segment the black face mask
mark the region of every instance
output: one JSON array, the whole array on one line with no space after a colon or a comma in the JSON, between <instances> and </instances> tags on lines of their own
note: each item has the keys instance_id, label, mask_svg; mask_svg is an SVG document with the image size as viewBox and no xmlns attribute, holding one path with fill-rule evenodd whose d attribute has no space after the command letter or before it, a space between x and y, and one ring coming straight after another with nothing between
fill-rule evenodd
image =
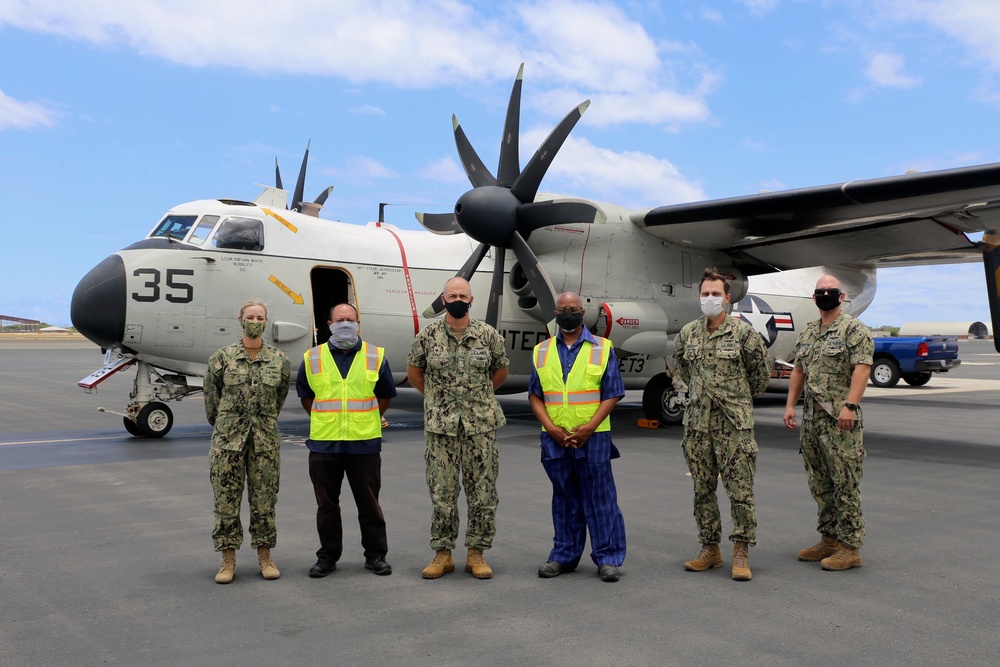
<instances>
[{"instance_id":1,"label":"black face mask","mask_svg":"<svg viewBox=\"0 0 1000 667\"><path fill-rule=\"evenodd\" d=\"M841 303L840 299L841 293L840 291L831 291L829 293L821 295L815 295L815 301L818 308L823 311L830 311L836 309Z\"/></svg>"},{"instance_id":2,"label":"black face mask","mask_svg":"<svg viewBox=\"0 0 1000 667\"><path fill-rule=\"evenodd\" d=\"M555 320L560 329L567 332L575 331L581 324L583 320L583 313L564 312L566 313L557 314Z\"/></svg>"},{"instance_id":3,"label":"black face mask","mask_svg":"<svg viewBox=\"0 0 1000 667\"><path fill-rule=\"evenodd\" d=\"M455 319L463 319L468 314L470 307L470 303L457 299L455 301L447 302L445 303L445 307L448 313Z\"/></svg>"}]
</instances>

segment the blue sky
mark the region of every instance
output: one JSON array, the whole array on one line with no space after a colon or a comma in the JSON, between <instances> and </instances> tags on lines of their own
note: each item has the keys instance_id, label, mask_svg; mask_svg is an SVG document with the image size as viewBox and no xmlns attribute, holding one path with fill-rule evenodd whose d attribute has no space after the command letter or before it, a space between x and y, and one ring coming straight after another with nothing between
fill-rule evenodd
<instances>
[{"instance_id":1,"label":"blue sky","mask_svg":"<svg viewBox=\"0 0 1000 667\"><path fill-rule=\"evenodd\" d=\"M486 164L495 167L507 98L520 62L525 63L520 152L524 161L565 113L588 97L593 103L550 169L542 189L638 207L801 187L1000 161L1000 11L995 0L703 0L591 2L548 0L502 3L453 0L288 0L279 4L254 0L91 0L0 0L0 188L5 216L0 313L68 325L70 299L77 281L101 259L147 234L166 210L180 202L213 197L254 198L280 161L286 186L293 182L307 141L313 141L306 197L335 185L322 217L360 223L375 220L380 202L389 202L387 221L415 229L414 210L447 211L469 185L456 158L450 118L455 113ZM880 270L878 296L862 319L873 325L932 320L989 320L982 265Z\"/></svg>"}]
</instances>

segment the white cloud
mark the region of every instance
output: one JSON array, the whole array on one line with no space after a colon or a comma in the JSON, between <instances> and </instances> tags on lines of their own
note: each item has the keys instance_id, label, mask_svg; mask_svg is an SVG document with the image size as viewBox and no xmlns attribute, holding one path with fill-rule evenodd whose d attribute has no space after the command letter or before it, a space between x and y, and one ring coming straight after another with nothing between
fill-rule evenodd
<instances>
[{"instance_id":1,"label":"white cloud","mask_svg":"<svg viewBox=\"0 0 1000 667\"><path fill-rule=\"evenodd\" d=\"M606 125L617 122L672 124L704 121L709 115L705 99L718 85L719 76L699 62L697 49L653 35L615 4L574 0L536 0L481 9L479 4L457 0L289 0L276 12L270 0L93 0L83 3L60 0L6 0L0 4L0 25L91 43L105 49L126 49L190 67L229 67L262 74L298 74L338 77L352 83L379 82L406 88L430 88L486 80L507 81L519 62L526 62L534 78L556 88L553 97L572 96L574 105L588 96L606 107L590 121ZM543 95L530 104L547 104L551 99Z\"/></svg>"},{"instance_id":2,"label":"white cloud","mask_svg":"<svg viewBox=\"0 0 1000 667\"><path fill-rule=\"evenodd\" d=\"M365 115L370 116L385 117L386 115L385 111L377 106L369 105L364 105L350 109L350 112L355 115Z\"/></svg>"},{"instance_id":3,"label":"white cloud","mask_svg":"<svg viewBox=\"0 0 1000 667\"><path fill-rule=\"evenodd\" d=\"M866 70L866 77L876 85L898 88L910 88L920 83L920 79L905 74L905 62L903 56L897 53L878 53L872 57Z\"/></svg>"},{"instance_id":4,"label":"white cloud","mask_svg":"<svg viewBox=\"0 0 1000 667\"><path fill-rule=\"evenodd\" d=\"M878 4L883 15L900 22L920 22L928 24L948 34L951 38L967 47L975 58L985 61L991 68L1000 69L1000 13L996 0L884 0Z\"/></svg>"},{"instance_id":5,"label":"white cloud","mask_svg":"<svg viewBox=\"0 0 1000 667\"><path fill-rule=\"evenodd\" d=\"M637 151L618 152L596 146L586 139L570 136L553 160L540 190L597 199L620 205L638 208L706 199L700 186L691 182L669 161ZM522 134L522 150L540 145L548 132L541 130L532 130Z\"/></svg>"},{"instance_id":6,"label":"white cloud","mask_svg":"<svg viewBox=\"0 0 1000 667\"><path fill-rule=\"evenodd\" d=\"M464 171L459 163L454 159L450 157L443 157L425 164L419 171L419 177L451 186L464 187L471 187Z\"/></svg>"},{"instance_id":7,"label":"white cloud","mask_svg":"<svg viewBox=\"0 0 1000 667\"><path fill-rule=\"evenodd\" d=\"M915 321L989 321L990 316L983 268L980 263L924 267L880 269L877 274L877 292L872 305L861 315L861 319L868 325L899 325Z\"/></svg>"},{"instance_id":8,"label":"white cloud","mask_svg":"<svg viewBox=\"0 0 1000 667\"><path fill-rule=\"evenodd\" d=\"M353 156L346 158L344 168L334 168L326 169L321 172L345 181L356 182L366 182L396 178L397 173L377 160L364 156Z\"/></svg>"},{"instance_id":9,"label":"white cloud","mask_svg":"<svg viewBox=\"0 0 1000 667\"><path fill-rule=\"evenodd\" d=\"M739 0L739 2L756 14L762 14L774 10L780 4L780 0Z\"/></svg>"},{"instance_id":10,"label":"white cloud","mask_svg":"<svg viewBox=\"0 0 1000 667\"><path fill-rule=\"evenodd\" d=\"M55 124L59 113L37 102L21 102L7 95L0 89L0 131L8 129L29 129L41 127L51 127Z\"/></svg>"}]
</instances>

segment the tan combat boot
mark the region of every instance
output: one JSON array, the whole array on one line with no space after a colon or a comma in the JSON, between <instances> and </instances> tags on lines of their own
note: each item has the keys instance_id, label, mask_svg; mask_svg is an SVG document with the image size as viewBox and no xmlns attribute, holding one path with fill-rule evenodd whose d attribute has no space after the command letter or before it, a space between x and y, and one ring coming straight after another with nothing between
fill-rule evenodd
<instances>
[{"instance_id":1,"label":"tan combat boot","mask_svg":"<svg viewBox=\"0 0 1000 667\"><path fill-rule=\"evenodd\" d=\"M465 567L465 571L471 573L476 579L488 579L492 578L493 574L492 570L488 564L484 561L482 549L474 548L469 548L468 551L467 561Z\"/></svg>"},{"instance_id":2,"label":"tan combat boot","mask_svg":"<svg viewBox=\"0 0 1000 667\"><path fill-rule=\"evenodd\" d=\"M839 550L834 554L822 560L820 564L822 569L832 571L841 571L862 566L862 558L858 549L841 544Z\"/></svg>"},{"instance_id":3,"label":"tan combat boot","mask_svg":"<svg viewBox=\"0 0 1000 667\"><path fill-rule=\"evenodd\" d=\"M704 571L713 568L718 568L723 566L723 561L718 544L704 544L700 552L696 558L684 563L685 569L691 571Z\"/></svg>"},{"instance_id":4,"label":"tan combat boot","mask_svg":"<svg viewBox=\"0 0 1000 667\"><path fill-rule=\"evenodd\" d=\"M218 572L215 577L215 582L219 584L227 584L233 581L235 574L236 560L234 548L227 548L222 551L222 564Z\"/></svg>"},{"instance_id":5,"label":"tan combat boot","mask_svg":"<svg viewBox=\"0 0 1000 667\"><path fill-rule=\"evenodd\" d=\"M262 546L257 548L258 554L258 560L261 573L264 579L269 580L279 579L280 572L272 560L270 553L270 547Z\"/></svg>"},{"instance_id":6,"label":"tan combat boot","mask_svg":"<svg viewBox=\"0 0 1000 667\"><path fill-rule=\"evenodd\" d=\"M732 573L732 579L740 581L748 581L752 579L752 574L748 562L748 550L749 546L747 542L735 542L734 547Z\"/></svg>"},{"instance_id":7,"label":"tan combat boot","mask_svg":"<svg viewBox=\"0 0 1000 667\"><path fill-rule=\"evenodd\" d=\"M818 543L808 548L798 551L798 560L809 562L816 562L833 555L840 549L840 543L836 538L824 535Z\"/></svg>"},{"instance_id":8,"label":"tan combat boot","mask_svg":"<svg viewBox=\"0 0 1000 667\"><path fill-rule=\"evenodd\" d=\"M426 579L434 579L442 577L446 573L454 572L454 563L451 552L448 548L436 552L434 559L422 570L422 577Z\"/></svg>"}]
</instances>

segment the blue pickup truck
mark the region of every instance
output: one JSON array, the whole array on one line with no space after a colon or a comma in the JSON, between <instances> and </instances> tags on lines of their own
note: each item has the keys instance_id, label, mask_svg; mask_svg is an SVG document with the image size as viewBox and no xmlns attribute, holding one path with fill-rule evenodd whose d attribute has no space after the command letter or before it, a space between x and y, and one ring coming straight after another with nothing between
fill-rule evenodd
<instances>
[{"instance_id":1,"label":"blue pickup truck","mask_svg":"<svg viewBox=\"0 0 1000 667\"><path fill-rule=\"evenodd\" d=\"M930 336L926 337L876 337L870 380L875 387L894 387L901 378L911 386L925 386L934 372L946 372L960 365L958 341L955 336Z\"/></svg>"}]
</instances>

